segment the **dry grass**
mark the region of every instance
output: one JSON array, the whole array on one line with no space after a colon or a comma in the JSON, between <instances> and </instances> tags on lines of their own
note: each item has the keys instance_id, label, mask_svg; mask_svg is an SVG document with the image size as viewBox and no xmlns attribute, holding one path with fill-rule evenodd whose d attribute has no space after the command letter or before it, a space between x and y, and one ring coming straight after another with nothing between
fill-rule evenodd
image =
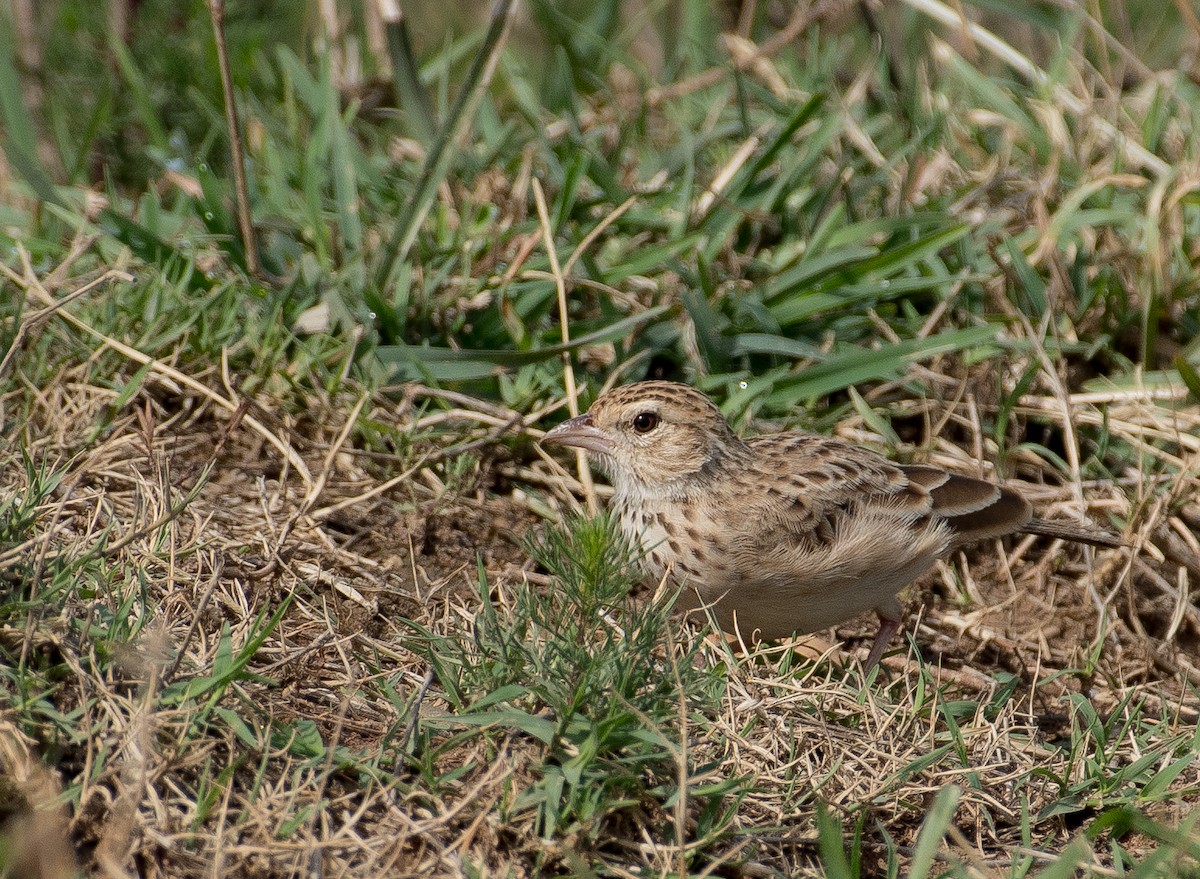
<instances>
[{"instance_id":1,"label":"dry grass","mask_svg":"<svg viewBox=\"0 0 1200 879\"><path fill-rule=\"evenodd\" d=\"M965 28L915 63L910 107L875 100L880 70L785 56L806 27L844 27L833 2L796 10L782 40L723 42L743 80L732 86L726 61L638 96L620 64L570 121L539 119L526 141L480 121L480 142L510 150L478 174L433 185L408 271L413 297L395 306L395 361L355 348L367 329L352 322L298 341L279 314L253 324L253 306L294 292L191 293L170 259L144 265L97 231L95 194L53 260L17 245L0 282L25 304L3 329L12 346L0 370L0 624L0 862L13 877L100 876L857 876L1197 876L1200 611L1191 588L1200 572L1200 404L1179 370L1195 360L1194 146L1183 91L1147 76L1136 89L1070 51L1055 82L1022 55L1007 61L1045 92L998 86L965 61L1000 48ZM1014 481L1049 518L1086 519L1123 529L1128 549L1098 552L1031 537L958 553L910 590L907 645L866 681L859 666L871 625L859 619L823 636L747 652L660 612L648 594L596 600L594 527L573 518L593 500L587 475L532 443L579 384L621 380L666 365L716 393L752 431L778 428L756 412L797 420L910 459ZM393 305L364 299L365 257L323 223L353 223L372 248L395 231L385 207L422 169L408 166L374 193L363 180L267 181L302 205L280 220L274 257L350 314ZM308 152L310 132L335 123L300 105L305 124L260 124L257 162L319 174L335 161ZM509 365L478 352L504 342L521 355L625 318L640 348L617 336L573 353ZM242 284L224 239L172 215L157 234L185 237L196 267ZM402 345L432 340L446 373L380 390L381 375L415 374ZM136 265L144 280L62 297ZM345 128L342 149L375 143L376 129ZM398 166L423 150L388 142ZM343 106L313 83L313 105ZM871 355L894 358L862 377ZM693 150L670 167L658 155ZM609 184L634 194L607 202ZM939 341L982 329L973 342Z\"/></svg>"},{"instance_id":2,"label":"dry grass","mask_svg":"<svg viewBox=\"0 0 1200 879\"><path fill-rule=\"evenodd\" d=\"M152 381L112 419L100 439L90 435L115 395L87 380L80 366L34 392L20 387L3 399L4 408L28 407L22 446L58 480L30 512L34 523L2 559L10 584L26 589L31 613L25 626L5 623L0 638L28 669L58 669L35 705L9 702L0 729L7 783L3 795L18 874L50 876L75 849L91 873L122 876L131 862L150 876L283 875L314 868L359 875L515 875L570 868L582 851L598 857L617 875L666 875L685 866L739 864L743 875L817 872L814 808L821 802L860 832L864 871L910 862L931 805L950 784L960 798L939 857L977 875L1006 875L1015 859L1047 860L1068 847L1084 816L1135 801L1168 827L1184 824L1200 787L1200 769L1188 760L1148 797L1147 781L1189 752L1200 705L1195 690L1200 619L1188 588L1196 575L1200 408L1128 390L1110 395L1105 422L1113 440L1140 450L1138 463L1112 485L1023 487L1051 514L1127 520L1130 551L1089 553L1032 540L960 554L920 585L911 603L920 655L894 656L875 682L864 683L852 662L857 636L809 663L781 646L744 656L710 639L691 660L728 676L719 699L679 706L680 728L661 732L675 751L683 794L673 812L646 800L610 814L600 835L542 841L533 832L534 810L514 806L539 780L546 745L512 728L470 733L452 722L416 732L430 718L454 718L454 709L402 616L436 633L470 632L477 621L476 560L480 558L502 616L523 579L553 590L556 581L532 569L518 539L549 511L573 508L572 481L543 459L514 464L482 447L468 467L421 459L433 446L391 461L360 457L339 442L345 420L360 413L410 430L422 420L415 387L400 408L380 396L332 401L323 417L288 428L265 412L263 420L304 461L320 491L312 492L270 444L207 400ZM1025 395L1019 407L1060 430L1098 418L1095 400ZM512 414L459 406L450 417L461 444L487 437ZM10 449L0 494L11 501L34 497L48 473L24 467ZM953 422L982 438L976 406L961 401L920 405L926 423ZM940 464L971 470L977 459L956 444L925 437L913 445ZM733 799L722 822L704 818L705 787L724 783ZM70 778L70 849L52 828L66 819L58 790ZM381 478L398 469L413 475L387 493L369 496ZM1120 843L1134 857L1161 844L1136 834ZM860 442L875 436L859 419L839 429ZM1018 454L1019 474L1040 479L1040 461ZM1111 856L1098 844L1088 859L1099 870ZM47 748L58 752L56 772L39 768ZM669 840L673 826L691 843L682 853ZM657 660L678 654L667 639Z\"/></svg>"}]
</instances>

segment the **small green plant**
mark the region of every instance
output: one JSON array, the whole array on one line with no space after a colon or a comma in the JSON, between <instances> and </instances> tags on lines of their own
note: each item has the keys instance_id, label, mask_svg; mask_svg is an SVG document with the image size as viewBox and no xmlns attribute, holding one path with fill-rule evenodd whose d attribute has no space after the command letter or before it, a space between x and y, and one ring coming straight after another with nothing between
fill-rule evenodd
<instances>
[{"instance_id":1,"label":"small green plant","mask_svg":"<svg viewBox=\"0 0 1200 879\"><path fill-rule=\"evenodd\" d=\"M18 466L18 462L12 459L19 457L19 466L24 470L20 489L11 491L0 489L0 553L20 543L32 535L42 510L42 504L57 489L65 474L65 470L55 469L45 462L36 462L23 450L5 457L9 460L0 462L0 466L9 467Z\"/></svg>"},{"instance_id":2,"label":"small green plant","mask_svg":"<svg viewBox=\"0 0 1200 879\"><path fill-rule=\"evenodd\" d=\"M730 818L743 785L708 785L699 796L687 756L689 744L680 734L686 718L715 704L723 683L718 674L697 666L694 646L679 640L670 617L671 601L636 599L629 594L640 578L632 563L629 547L608 518L578 519L530 540L529 553L551 577L545 589L525 582L506 594L493 594L483 569L479 573L480 608L469 631L428 637L428 656L456 711L450 716L426 721L427 727L517 731L541 744L534 780L506 804L511 817L534 810L538 835L556 837L580 834L594 842L599 839L605 819L622 810L643 806L651 815L682 799L701 809L710 837L717 837Z\"/></svg>"}]
</instances>

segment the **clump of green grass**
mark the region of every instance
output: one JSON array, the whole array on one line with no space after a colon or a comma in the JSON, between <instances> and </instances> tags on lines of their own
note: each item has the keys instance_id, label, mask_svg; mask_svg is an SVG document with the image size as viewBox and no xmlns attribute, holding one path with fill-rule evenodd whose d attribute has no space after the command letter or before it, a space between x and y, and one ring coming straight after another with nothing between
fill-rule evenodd
<instances>
[{"instance_id":1,"label":"clump of green grass","mask_svg":"<svg viewBox=\"0 0 1200 879\"><path fill-rule=\"evenodd\" d=\"M493 590L485 571L479 570L479 608L465 631L438 635L422 630L424 653L451 711L443 716L424 716L413 758L426 772L464 746L464 738L518 732L534 747L532 755L522 748L520 758L527 761L500 811L505 823L528 828L540 838L559 840L582 857L591 849L608 848L616 826L626 835L640 825L691 862L708 845L721 839L747 790L745 779L706 780L689 749L687 730L695 712L711 712L720 701L721 676L700 664L694 642L678 641L677 622L670 621L670 601L635 601L630 592L639 579L628 546L606 517L576 520L543 532L530 543L530 554L548 574L540 586L525 582ZM687 845L677 834L684 814L687 822L700 821L702 845ZM468 730L446 739L440 730ZM442 781L429 775L427 781L435 791Z\"/></svg>"}]
</instances>

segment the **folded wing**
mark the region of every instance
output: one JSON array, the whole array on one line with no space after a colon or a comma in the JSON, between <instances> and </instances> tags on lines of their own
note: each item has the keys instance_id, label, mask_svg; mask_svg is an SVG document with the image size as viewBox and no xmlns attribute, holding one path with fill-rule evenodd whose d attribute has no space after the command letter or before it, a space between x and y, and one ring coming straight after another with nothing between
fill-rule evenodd
<instances>
[{"instance_id":1,"label":"folded wing","mask_svg":"<svg viewBox=\"0 0 1200 879\"><path fill-rule=\"evenodd\" d=\"M795 433L754 438L748 442L772 453L764 459L785 463L786 474L761 474L778 486L767 514L798 535L811 530L818 538L842 517L865 509L893 513L919 527L920 521L926 518L942 522L950 530L950 548L1016 533L1029 533L1104 547L1122 547L1120 539L1110 533L1036 518L1028 501L1015 490L981 479L955 474L931 465L898 465L873 452L836 439Z\"/></svg>"}]
</instances>

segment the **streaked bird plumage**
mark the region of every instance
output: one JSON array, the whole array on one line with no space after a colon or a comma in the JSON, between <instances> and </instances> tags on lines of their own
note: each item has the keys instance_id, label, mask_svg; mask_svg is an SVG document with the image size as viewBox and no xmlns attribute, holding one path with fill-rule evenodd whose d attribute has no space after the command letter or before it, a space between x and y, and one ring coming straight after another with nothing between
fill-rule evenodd
<instances>
[{"instance_id":1,"label":"streaked bird plumage","mask_svg":"<svg viewBox=\"0 0 1200 879\"><path fill-rule=\"evenodd\" d=\"M625 534L642 550L646 573L659 579L667 574L684 585L684 600L690 607L708 606L723 629L751 638L771 639L828 628L867 610L876 610L882 623L867 665L875 664L900 623L898 592L958 546L1021 531L1108 547L1122 545L1113 535L1035 519L1028 501L1012 489L931 466L896 464L872 451L838 439L797 431L740 439L717 408L704 394L679 383L649 380L602 393L587 412L549 431L543 441L587 450L613 483L615 513Z\"/></svg>"}]
</instances>

